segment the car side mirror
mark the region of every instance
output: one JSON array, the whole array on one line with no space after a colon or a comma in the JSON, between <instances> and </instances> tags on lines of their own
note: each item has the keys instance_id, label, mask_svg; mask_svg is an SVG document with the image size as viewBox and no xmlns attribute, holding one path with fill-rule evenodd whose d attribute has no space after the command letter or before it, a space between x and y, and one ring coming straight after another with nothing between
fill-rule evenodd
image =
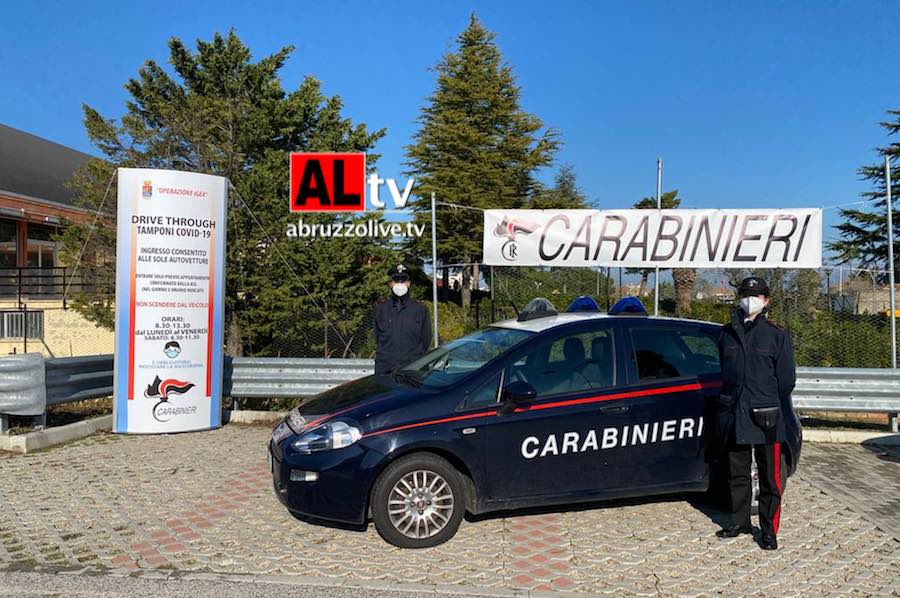
<instances>
[{"instance_id":1,"label":"car side mirror","mask_svg":"<svg viewBox=\"0 0 900 598\"><path fill-rule=\"evenodd\" d=\"M515 404L524 404L532 402L537 398L537 393L535 388L527 382L523 381L514 381L504 387L501 397L505 401L509 401Z\"/></svg>"}]
</instances>

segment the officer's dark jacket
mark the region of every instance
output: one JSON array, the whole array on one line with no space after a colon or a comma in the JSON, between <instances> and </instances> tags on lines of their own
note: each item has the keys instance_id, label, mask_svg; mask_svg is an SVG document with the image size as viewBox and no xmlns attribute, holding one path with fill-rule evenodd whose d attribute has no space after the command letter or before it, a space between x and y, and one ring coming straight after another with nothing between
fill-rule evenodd
<instances>
[{"instance_id":1,"label":"officer's dark jacket","mask_svg":"<svg viewBox=\"0 0 900 598\"><path fill-rule=\"evenodd\" d=\"M722 376L722 386L718 404L718 425L721 440L726 442L732 433L737 444L765 444L767 440L762 428L756 424L752 416L752 408L779 407L780 411L774 437L768 441L781 442L785 440L786 417L794 418L793 408L790 396L795 384L796 375L794 357L790 335L783 329L768 320L763 311L749 327L745 327L743 310L737 309L732 312L731 322L723 327L719 343L719 348Z\"/></svg>"},{"instance_id":2,"label":"officer's dark jacket","mask_svg":"<svg viewBox=\"0 0 900 598\"><path fill-rule=\"evenodd\" d=\"M421 303L411 298L407 295L399 298L392 294L391 298L379 301L375 308L375 337L376 341L375 368L376 375L386 373L423 355L428 351L431 341L431 326L427 308Z\"/></svg>"}]
</instances>

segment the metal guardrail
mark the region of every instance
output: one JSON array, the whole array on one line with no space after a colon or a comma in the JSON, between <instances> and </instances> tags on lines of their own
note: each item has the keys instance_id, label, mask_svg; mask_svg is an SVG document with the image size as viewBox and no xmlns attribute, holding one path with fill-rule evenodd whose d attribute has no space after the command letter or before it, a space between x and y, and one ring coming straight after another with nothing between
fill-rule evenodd
<instances>
[{"instance_id":1,"label":"metal guardrail","mask_svg":"<svg viewBox=\"0 0 900 598\"><path fill-rule=\"evenodd\" d=\"M900 411L900 369L874 368L816 368L802 367L797 369L797 383L792 396L795 408L802 410L868 412L882 412L895 413Z\"/></svg>"},{"instance_id":2,"label":"metal guardrail","mask_svg":"<svg viewBox=\"0 0 900 598\"><path fill-rule=\"evenodd\" d=\"M107 355L89 356L46 359L46 376L47 404L54 405L86 399L106 397L113 394L113 355Z\"/></svg>"},{"instance_id":3,"label":"metal guardrail","mask_svg":"<svg viewBox=\"0 0 900 598\"><path fill-rule=\"evenodd\" d=\"M224 391L227 396L243 398L292 397L304 397L313 396L340 384L372 374L374 370L374 361L363 359L312 359L290 358L245 358L231 358L226 362L225 385Z\"/></svg>"},{"instance_id":4,"label":"metal guardrail","mask_svg":"<svg viewBox=\"0 0 900 598\"><path fill-rule=\"evenodd\" d=\"M0 359L0 432L5 432L8 428L8 415L32 416L42 418L46 408L45 369L45 363L40 354L33 353L11 356Z\"/></svg>"},{"instance_id":5,"label":"metal guardrail","mask_svg":"<svg viewBox=\"0 0 900 598\"><path fill-rule=\"evenodd\" d=\"M369 375L374 371L374 361L361 359L233 358L226 358L225 367L224 394L233 398L310 397L343 383ZM896 425L896 415L900 410L900 370L876 368L816 368L802 367L797 369L797 383L793 395L794 406L799 410L889 413L892 418L892 425ZM104 397L112 395L113 355L46 359L46 405L54 405L85 399ZM0 358L0 373L4 361L12 358ZM0 415L0 426L5 420L5 416Z\"/></svg>"}]
</instances>

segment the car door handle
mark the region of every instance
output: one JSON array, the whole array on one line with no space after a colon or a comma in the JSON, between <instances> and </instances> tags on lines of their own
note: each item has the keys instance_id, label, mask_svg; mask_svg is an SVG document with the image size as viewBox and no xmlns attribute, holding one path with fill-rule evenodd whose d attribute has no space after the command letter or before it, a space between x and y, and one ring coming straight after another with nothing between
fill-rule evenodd
<instances>
[{"instance_id":1,"label":"car door handle","mask_svg":"<svg viewBox=\"0 0 900 598\"><path fill-rule=\"evenodd\" d=\"M613 406L608 406L600 408L600 411L604 413L626 413L630 408L626 405L615 405Z\"/></svg>"}]
</instances>

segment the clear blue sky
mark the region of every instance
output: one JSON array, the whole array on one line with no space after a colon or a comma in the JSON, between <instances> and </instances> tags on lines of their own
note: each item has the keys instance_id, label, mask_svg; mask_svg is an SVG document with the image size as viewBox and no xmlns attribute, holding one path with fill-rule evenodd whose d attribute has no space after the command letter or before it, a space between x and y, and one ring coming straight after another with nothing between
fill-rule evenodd
<instances>
[{"instance_id":1,"label":"clear blue sky","mask_svg":"<svg viewBox=\"0 0 900 598\"><path fill-rule=\"evenodd\" d=\"M664 189L680 188L686 207L773 207L824 206L856 200L866 185L858 180L857 167L877 161L873 148L888 141L878 124L887 109L900 109L900 1L719 2L337 2L220 2L17 2L4 5L4 34L0 49L0 122L91 153L81 121L81 103L91 104L106 116L121 116L126 96L123 85L147 58L166 62L168 37L177 36L189 43L233 27L258 58L290 43L298 48L282 72L284 87L293 88L309 73L322 80L327 93L343 96L349 117L389 131L377 149L384 155L377 168L383 176L398 176L418 111L435 84L431 68L452 45L472 10L497 37L497 43L521 83L523 106L560 131L565 143L557 162L574 164L582 188L602 208L622 208L655 191L656 156L664 159ZM836 210L829 210L826 223L836 222Z\"/></svg>"}]
</instances>

